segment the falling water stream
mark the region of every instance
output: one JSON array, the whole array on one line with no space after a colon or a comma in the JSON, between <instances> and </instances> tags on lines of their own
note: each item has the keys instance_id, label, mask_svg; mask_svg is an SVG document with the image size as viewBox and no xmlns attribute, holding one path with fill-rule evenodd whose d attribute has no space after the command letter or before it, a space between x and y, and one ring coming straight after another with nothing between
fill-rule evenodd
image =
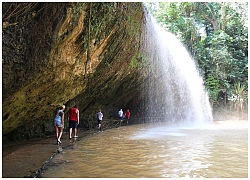
<instances>
[{"instance_id":1,"label":"falling water stream","mask_svg":"<svg viewBox=\"0 0 250 180\"><path fill-rule=\"evenodd\" d=\"M145 25L141 40L141 48L144 60L148 65L147 70L149 77L143 84L142 88L147 94L148 99L145 104L147 115L147 117L154 117L149 121L160 121L171 122L174 124L179 124L183 125L188 124L198 125L204 123L212 122L212 114L207 94L204 90L203 81L197 70L195 63L181 42L172 34L166 31L156 23L157 22L146 13L144 26Z\"/></svg>"},{"instance_id":2,"label":"falling water stream","mask_svg":"<svg viewBox=\"0 0 250 180\"><path fill-rule=\"evenodd\" d=\"M232 178L248 178L248 130L246 121L230 122L232 121L213 122L212 114L208 99L203 87L203 82L197 70L194 62L182 44L173 35L162 30L150 17L146 17L144 31L142 35L141 46L143 54L142 58L148 65L144 72L150 76L142 86L142 93L147 95L145 103L145 110L150 118L149 123L127 126L120 126L119 128L107 130L97 134L83 138L79 141L73 142L71 148L65 150L61 153L55 156L40 175L40 177L49 178L53 177L58 178L131 178L155 178L166 177L177 178L181 177ZM62 139L63 143L68 140Z\"/></svg>"}]
</instances>

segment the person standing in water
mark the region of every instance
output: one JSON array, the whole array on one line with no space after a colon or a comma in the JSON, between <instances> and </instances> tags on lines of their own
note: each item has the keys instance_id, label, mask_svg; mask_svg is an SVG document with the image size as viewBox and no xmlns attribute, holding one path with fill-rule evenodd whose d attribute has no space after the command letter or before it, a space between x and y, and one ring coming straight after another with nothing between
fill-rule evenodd
<instances>
[{"instance_id":1,"label":"person standing in water","mask_svg":"<svg viewBox=\"0 0 250 180\"><path fill-rule=\"evenodd\" d=\"M123 120L123 112L121 108L118 112L118 117L119 115L120 120Z\"/></svg>"},{"instance_id":2,"label":"person standing in water","mask_svg":"<svg viewBox=\"0 0 250 180\"><path fill-rule=\"evenodd\" d=\"M62 105L57 112L54 119L54 125L56 133L57 143L58 145L61 144L61 139L63 131L64 125L64 112L63 112L65 109L65 105Z\"/></svg>"},{"instance_id":3,"label":"person standing in water","mask_svg":"<svg viewBox=\"0 0 250 180\"><path fill-rule=\"evenodd\" d=\"M125 114L125 118L127 119L127 123L128 125L128 121L130 118L130 112L128 108Z\"/></svg>"},{"instance_id":4,"label":"person standing in water","mask_svg":"<svg viewBox=\"0 0 250 180\"><path fill-rule=\"evenodd\" d=\"M101 124L103 116L102 111L101 113L101 108L97 114L98 126L100 132L101 130Z\"/></svg>"},{"instance_id":5,"label":"person standing in water","mask_svg":"<svg viewBox=\"0 0 250 180\"><path fill-rule=\"evenodd\" d=\"M74 138L75 138L79 137L77 135L77 127L79 124L79 111L77 106L75 105L74 107L70 108L69 115L69 139L71 139L72 135L72 128L74 132Z\"/></svg>"}]
</instances>

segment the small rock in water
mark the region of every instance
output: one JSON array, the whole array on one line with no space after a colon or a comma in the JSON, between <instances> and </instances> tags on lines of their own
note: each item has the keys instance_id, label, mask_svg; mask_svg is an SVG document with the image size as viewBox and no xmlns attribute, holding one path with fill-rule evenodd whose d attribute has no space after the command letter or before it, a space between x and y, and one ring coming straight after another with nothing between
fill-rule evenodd
<instances>
[{"instance_id":1,"label":"small rock in water","mask_svg":"<svg viewBox=\"0 0 250 180\"><path fill-rule=\"evenodd\" d=\"M59 147L57 150L58 154L59 153L63 151L62 147Z\"/></svg>"}]
</instances>

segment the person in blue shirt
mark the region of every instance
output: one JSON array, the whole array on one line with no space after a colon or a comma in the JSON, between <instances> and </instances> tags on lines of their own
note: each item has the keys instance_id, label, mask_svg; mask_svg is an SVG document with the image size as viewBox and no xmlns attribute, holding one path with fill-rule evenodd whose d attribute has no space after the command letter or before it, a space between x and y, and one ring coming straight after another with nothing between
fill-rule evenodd
<instances>
[{"instance_id":1,"label":"person in blue shirt","mask_svg":"<svg viewBox=\"0 0 250 180\"><path fill-rule=\"evenodd\" d=\"M58 145L61 144L61 139L63 131L64 125L64 112L63 112L65 109L65 105L62 105L56 113L54 120L54 125L56 133L57 143Z\"/></svg>"}]
</instances>

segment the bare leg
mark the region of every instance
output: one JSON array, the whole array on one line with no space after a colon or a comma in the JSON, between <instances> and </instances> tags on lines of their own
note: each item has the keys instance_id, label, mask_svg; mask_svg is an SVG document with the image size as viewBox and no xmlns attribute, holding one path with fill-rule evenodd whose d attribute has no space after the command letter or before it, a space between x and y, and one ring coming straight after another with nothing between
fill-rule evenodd
<instances>
[{"instance_id":1,"label":"bare leg","mask_svg":"<svg viewBox=\"0 0 250 180\"><path fill-rule=\"evenodd\" d=\"M69 137L71 140L72 136L72 128L70 128L69 133Z\"/></svg>"},{"instance_id":2,"label":"bare leg","mask_svg":"<svg viewBox=\"0 0 250 180\"><path fill-rule=\"evenodd\" d=\"M74 136L77 136L77 129L75 127L74 132Z\"/></svg>"},{"instance_id":3,"label":"bare leg","mask_svg":"<svg viewBox=\"0 0 250 180\"><path fill-rule=\"evenodd\" d=\"M63 132L63 127L59 127L58 142L59 140L59 143Z\"/></svg>"}]
</instances>

